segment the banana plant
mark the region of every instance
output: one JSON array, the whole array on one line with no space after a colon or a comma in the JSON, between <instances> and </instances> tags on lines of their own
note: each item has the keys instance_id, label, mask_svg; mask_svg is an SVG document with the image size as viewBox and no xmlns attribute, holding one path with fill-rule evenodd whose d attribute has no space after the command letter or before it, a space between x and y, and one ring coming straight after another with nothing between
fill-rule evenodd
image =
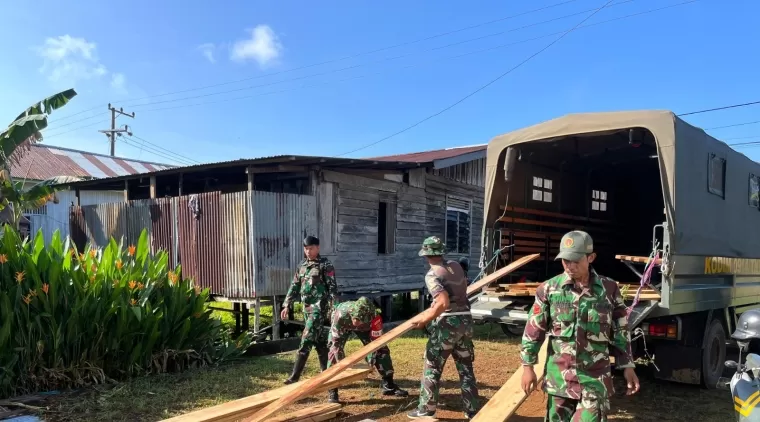
<instances>
[{"instance_id":1,"label":"banana plant","mask_svg":"<svg viewBox=\"0 0 760 422\"><path fill-rule=\"evenodd\" d=\"M47 118L54 111L64 106L78 93L73 89L68 89L37 102L22 112L0 135L0 188L0 222L12 223L14 228L18 229L24 206L38 204L43 200L42 205L54 197L53 183L46 183L34 187L27 192L22 192L23 183L13 183L11 177L11 166L18 163L31 145L43 139L41 131L48 126Z\"/></svg>"}]
</instances>

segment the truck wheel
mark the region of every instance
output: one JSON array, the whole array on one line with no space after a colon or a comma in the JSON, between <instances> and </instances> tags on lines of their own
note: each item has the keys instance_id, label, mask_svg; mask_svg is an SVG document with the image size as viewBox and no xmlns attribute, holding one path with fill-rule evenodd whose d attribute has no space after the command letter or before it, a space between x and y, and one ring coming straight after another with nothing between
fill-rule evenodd
<instances>
[{"instance_id":1,"label":"truck wheel","mask_svg":"<svg viewBox=\"0 0 760 422\"><path fill-rule=\"evenodd\" d=\"M709 325L706 334L704 347L702 353L702 375L704 387L708 389L715 389L720 378L723 374L726 356L726 334L724 328L719 320L713 320Z\"/></svg>"},{"instance_id":2,"label":"truck wheel","mask_svg":"<svg viewBox=\"0 0 760 422\"><path fill-rule=\"evenodd\" d=\"M500 325L503 332L507 337L513 338L518 337L522 337L524 329L520 327L512 325L502 323L498 325Z\"/></svg>"}]
</instances>

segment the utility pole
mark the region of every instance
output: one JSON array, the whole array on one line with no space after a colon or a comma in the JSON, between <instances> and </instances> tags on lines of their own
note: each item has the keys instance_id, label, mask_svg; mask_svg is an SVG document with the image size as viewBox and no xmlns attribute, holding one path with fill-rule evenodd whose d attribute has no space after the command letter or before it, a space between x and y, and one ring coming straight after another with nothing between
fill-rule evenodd
<instances>
[{"instance_id":1,"label":"utility pole","mask_svg":"<svg viewBox=\"0 0 760 422\"><path fill-rule=\"evenodd\" d=\"M116 129L116 120L117 114L126 116L132 118L136 117L134 111L130 114L124 112L123 108L115 109L109 102L108 108L111 113L111 128L108 130L101 130L98 132L104 133L109 138L110 144L110 155L115 157L115 144L116 136L121 136L122 133L126 132L130 137L132 133L129 129L128 125L125 125L123 129Z\"/></svg>"}]
</instances>

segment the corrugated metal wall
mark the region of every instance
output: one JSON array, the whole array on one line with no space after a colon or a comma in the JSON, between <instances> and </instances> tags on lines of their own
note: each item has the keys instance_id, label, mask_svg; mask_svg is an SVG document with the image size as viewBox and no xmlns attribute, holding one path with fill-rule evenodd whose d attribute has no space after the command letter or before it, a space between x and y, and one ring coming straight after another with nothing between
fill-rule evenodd
<instances>
[{"instance_id":1,"label":"corrugated metal wall","mask_svg":"<svg viewBox=\"0 0 760 422\"><path fill-rule=\"evenodd\" d=\"M303 257L301 241L306 235L317 233L316 200L314 196L256 191L252 196L249 192L225 194L216 192L172 198L73 207L70 214L71 237L81 249L87 241L102 246L112 236L118 239L123 237L125 244L135 244L142 229L147 228L153 251L168 250L170 266L181 264L183 276L193 278L199 287L210 288L212 293L234 299L238 299L285 294L296 266Z\"/></svg>"},{"instance_id":2,"label":"corrugated metal wall","mask_svg":"<svg viewBox=\"0 0 760 422\"><path fill-rule=\"evenodd\" d=\"M433 174L439 176L456 181L480 187L484 187L485 175L485 158L475 160L452 166L433 170Z\"/></svg>"},{"instance_id":3,"label":"corrugated metal wall","mask_svg":"<svg viewBox=\"0 0 760 422\"><path fill-rule=\"evenodd\" d=\"M62 238L70 235L70 212L71 204L76 201L75 191L56 191L56 195L59 204L49 203L37 210L31 210L27 215L30 219L30 233L34 236L41 228L44 238L49 242L54 232L58 229ZM119 191L108 191L98 192L82 191L80 194L80 205L91 205L109 203L123 202L123 192Z\"/></svg>"},{"instance_id":4,"label":"corrugated metal wall","mask_svg":"<svg viewBox=\"0 0 760 422\"><path fill-rule=\"evenodd\" d=\"M316 200L314 196L265 192L256 191L253 197L253 247L255 267L256 290L259 295L266 296L286 293L296 266L303 258L302 239L307 235L317 233Z\"/></svg>"}]
</instances>

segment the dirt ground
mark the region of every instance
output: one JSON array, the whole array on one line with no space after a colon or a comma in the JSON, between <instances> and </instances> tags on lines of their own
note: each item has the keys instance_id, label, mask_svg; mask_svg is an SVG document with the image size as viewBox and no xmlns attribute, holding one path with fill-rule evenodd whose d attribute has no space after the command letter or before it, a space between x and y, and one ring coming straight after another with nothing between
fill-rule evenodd
<instances>
[{"instance_id":1,"label":"dirt ground","mask_svg":"<svg viewBox=\"0 0 760 422\"><path fill-rule=\"evenodd\" d=\"M110 388L76 394L63 394L50 403L44 417L48 422L63 421L103 422L108 421L156 421L281 386L292 367L292 353L283 355L254 358L239 363L216 368L206 368L179 374L145 377ZM612 402L613 412L609 420L662 421L732 421L733 415L730 396L724 391L706 391L695 387L656 381L643 376L641 392L635 397L615 396ZM413 333L392 343L391 348L398 383L410 392L409 398L387 398L379 393L379 379L376 374L366 380L341 389L341 398L345 404L339 421L358 422L368 418L384 422L408 421L405 414L416 406L425 340L420 333ZM491 397L519 366L517 341L505 337L498 328L479 327L476 338L476 374L481 395L486 398ZM438 419L444 421L463 421L457 375L453 362L448 362L443 377ZM546 400L539 392L529 398L510 421L519 422L542 421ZM327 394L322 394L302 401L287 410L291 410L323 402ZM306 376L314 375L317 368L316 356L312 353ZM361 345L353 340L346 348L349 354Z\"/></svg>"}]
</instances>

